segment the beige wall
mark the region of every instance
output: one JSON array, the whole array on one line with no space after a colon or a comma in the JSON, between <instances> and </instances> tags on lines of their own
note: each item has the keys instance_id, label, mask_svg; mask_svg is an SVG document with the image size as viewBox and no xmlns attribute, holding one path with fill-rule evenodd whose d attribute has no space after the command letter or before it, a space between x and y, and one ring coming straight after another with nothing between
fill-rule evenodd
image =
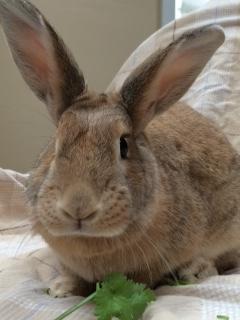
<instances>
[{"instance_id":1,"label":"beige wall","mask_svg":"<svg viewBox=\"0 0 240 320\"><path fill-rule=\"evenodd\" d=\"M42 10L71 49L84 73L90 87L100 90L104 90L128 55L146 38L157 29L159 22L159 15L158 0L32 0ZM43 148L53 129L48 115L44 107L35 97L26 86L12 61L4 39L1 33L0 38L0 138L0 167L13 169L21 171L27 171L32 167L39 151Z\"/></svg>"}]
</instances>

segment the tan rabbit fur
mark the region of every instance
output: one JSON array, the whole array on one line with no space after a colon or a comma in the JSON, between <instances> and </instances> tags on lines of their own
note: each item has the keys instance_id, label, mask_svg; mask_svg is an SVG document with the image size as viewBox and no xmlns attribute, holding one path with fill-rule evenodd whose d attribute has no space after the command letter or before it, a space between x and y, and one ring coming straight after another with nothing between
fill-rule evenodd
<instances>
[{"instance_id":1,"label":"tan rabbit fur","mask_svg":"<svg viewBox=\"0 0 240 320\"><path fill-rule=\"evenodd\" d=\"M46 104L56 125L56 133L43 153L31 175L27 193L31 204L34 220L33 231L42 236L57 255L64 268L63 275L53 289L53 294L60 295L68 294L79 286L99 281L112 272L122 272L153 287L170 271L176 270L199 258L208 261L213 261L226 253L239 248L240 242L239 230L240 224L240 158L223 134L211 122L189 107L178 102L194 81L205 65L224 40L223 30L216 26L208 26L183 35L164 50L158 50L146 60L128 77L119 91L99 94L89 92L82 75L63 43L39 11L27 1L15 0L8 1L0 0L0 16L14 59L27 83Z\"/></svg>"},{"instance_id":2,"label":"tan rabbit fur","mask_svg":"<svg viewBox=\"0 0 240 320\"><path fill-rule=\"evenodd\" d=\"M42 235L49 244L58 254L63 263L80 276L89 281L101 279L107 274L113 271L119 271L124 272L138 279L144 273L144 282L153 284L160 279L160 275L169 272L169 267L173 270L195 257L203 255L208 258L216 257L239 244L238 229L240 221L238 212L235 208L238 202L238 185L233 180L239 181L239 157L233 150L223 135L204 118L194 111L184 105L178 104L160 116L149 125L144 136L139 138L144 152L144 145L148 152L152 149L156 158L146 155L147 161L146 166L130 167L126 175L134 178L129 187L135 189L137 185L145 190L139 207L150 201L150 206L147 217L145 211L137 212L137 217L132 217L133 222L123 234L113 238L75 237L53 237L39 221L35 226L35 230ZM56 191L51 183L42 202L47 205L43 214L50 215L47 208L54 198ZM114 211L104 211L104 230L109 231L114 220L112 216ZM129 219L126 215L125 208L121 211L121 206L116 202L118 219L123 219L123 223L129 223ZM41 163L32 176L33 185L46 183L46 178L41 177L40 182L34 179L39 179L38 172L41 168ZM116 188L110 186L106 191L113 198L112 191L118 194ZM83 175L81 169L74 168L74 176ZM93 177L96 186L101 180L97 173ZM106 165L105 175L109 173L111 166L111 160ZM64 173L60 184L64 184L68 177ZM149 175L146 180L144 171ZM100 174L105 169L101 166ZM74 182L72 175L69 182ZM42 165L46 167L45 158ZM139 199L131 199L137 203ZM78 156L74 151L74 158ZM110 198L111 204L114 199Z\"/></svg>"}]
</instances>

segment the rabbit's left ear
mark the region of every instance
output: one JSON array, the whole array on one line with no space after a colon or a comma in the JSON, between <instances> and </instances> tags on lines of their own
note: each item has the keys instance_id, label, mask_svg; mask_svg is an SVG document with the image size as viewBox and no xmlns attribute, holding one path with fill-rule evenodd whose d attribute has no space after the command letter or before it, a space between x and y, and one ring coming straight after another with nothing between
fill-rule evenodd
<instances>
[{"instance_id":1,"label":"rabbit's left ear","mask_svg":"<svg viewBox=\"0 0 240 320\"><path fill-rule=\"evenodd\" d=\"M38 9L29 2L25 0L0 0L0 21L7 38L13 57L23 77L29 86L34 92L47 106L49 112L56 124L62 114L73 102L76 97L82 94L85 89L85 83L84 78L76 63L62 41Z\"/></svg>"},{"instance_id":2,"label":"rabbit's left ear","mask_svg":"<svg viewBox=\"0 0 240 320\"><path fill-rule=\"evenodd\" d=\"M164 50L158 51L151 56L140 65L127 79L124 83L120 92L121 96L133 123L133 127L136 134L143 130L156 114L162 113L169 107L179 100L186 92L217 49L224 41L225 37L221 28L215 25L195 30L191 33L185 34L169 46Z\"/></svg>"}]
</instances>

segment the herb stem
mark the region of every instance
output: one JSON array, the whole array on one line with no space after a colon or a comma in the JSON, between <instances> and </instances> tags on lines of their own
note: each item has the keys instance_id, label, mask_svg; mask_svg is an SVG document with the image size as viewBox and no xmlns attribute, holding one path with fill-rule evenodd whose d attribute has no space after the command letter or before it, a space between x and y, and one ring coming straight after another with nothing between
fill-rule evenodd
<instances>
[{"instance_id":1,"label":"herb stem","mask_svg":"<svg viewBox=\"0 0 240 320\"><path fill-rule=\"evenodd\" d=\"M93 300L96 295L96 292L93 293L79 303L77 304L76 304L67 310L62 314L53 320L62 320L64 319L75 311L77 310L84 305Z\"/></svg>"}]
</instances>

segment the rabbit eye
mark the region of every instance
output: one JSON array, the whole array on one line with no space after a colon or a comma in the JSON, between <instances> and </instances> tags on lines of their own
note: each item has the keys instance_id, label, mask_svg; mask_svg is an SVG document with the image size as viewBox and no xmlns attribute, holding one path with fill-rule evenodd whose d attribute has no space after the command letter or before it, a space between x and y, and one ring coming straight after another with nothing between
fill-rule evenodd
<instances>
[{"instance_id":1,"label":"rabbit eye","mask_svg":"<svg viewBox=\"0 0 240 320\"><path fill-rule=\"evenodd\" d=\"M121 158L123 159L127 159L128 153L128 145L127 140L123 137L121 137L120 140L120 148Z\"/></svg>"}]
</instances>

